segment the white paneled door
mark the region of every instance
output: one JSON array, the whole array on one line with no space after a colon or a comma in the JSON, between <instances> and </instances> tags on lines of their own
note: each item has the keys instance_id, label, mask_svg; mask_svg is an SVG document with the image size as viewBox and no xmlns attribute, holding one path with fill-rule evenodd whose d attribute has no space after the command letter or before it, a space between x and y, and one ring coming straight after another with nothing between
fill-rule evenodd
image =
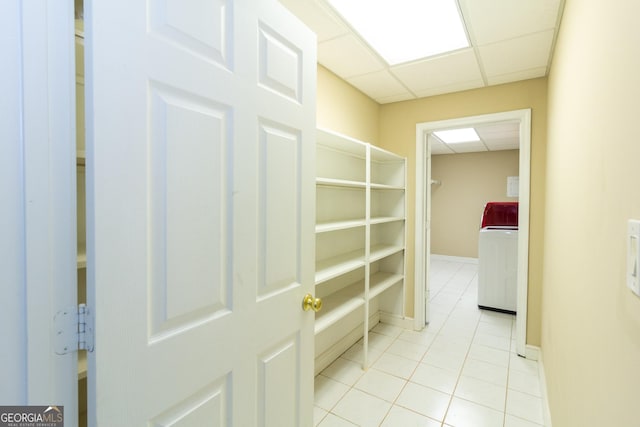
<instances>
[{"instance_id":1,"label":"white paneled door","mask_svg":"<svg viewBox=\"0 0 640 427\"><path fill-rule=\"evenodd\" d=\"M316 55L315 36L274 0L111 0L87 2L85 14L88 145L87 150L88 302L95 307L95 351L89 355L89 424L100 426L312 426L313 388L313 313L301 310L304 294L313 292L315 192L314 188Z\"/></svg>"}]
</instances>

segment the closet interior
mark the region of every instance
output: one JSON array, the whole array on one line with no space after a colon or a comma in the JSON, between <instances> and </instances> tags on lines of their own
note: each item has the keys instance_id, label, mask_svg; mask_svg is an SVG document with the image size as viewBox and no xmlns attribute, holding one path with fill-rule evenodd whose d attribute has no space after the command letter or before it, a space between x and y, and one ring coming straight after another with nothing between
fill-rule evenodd
<instances>
[{"instance_id":1,"label":"closet interior","mask_svg":"<svg viewBox=\"0 0 640 427\"><path fill-rule=\"evenodd\" d=\"M84 35L83 6L82 1L75 0L75 63L76 137L76 184L77 196L76 200L77 212L77 304L86 304L86 268L87 264L86 249L85 178L85 116L84 112L85 104L84 61ZM87 426L87 361L86 350L78 350L78 393L79 427Z\"/></svg>"}]
</instances>

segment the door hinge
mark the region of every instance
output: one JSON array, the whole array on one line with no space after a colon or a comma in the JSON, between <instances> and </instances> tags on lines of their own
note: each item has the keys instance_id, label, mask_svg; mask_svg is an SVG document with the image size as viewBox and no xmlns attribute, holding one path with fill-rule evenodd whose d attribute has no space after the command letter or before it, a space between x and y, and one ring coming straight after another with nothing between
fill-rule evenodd
<instances>
[{"instance_id":1,"label":"door hinge","mask_svg":"<svg viewBox=\"0 0 640 427\"><path fill-rule=\"evenodd\" d=\"M55 353L61 355L80 350L86 350L90 352L94 351L94 327L93 314L89 307L85 304L79 304L79 306L59 311L54 317L54 339Z\"/></svg>"}]
</instances>

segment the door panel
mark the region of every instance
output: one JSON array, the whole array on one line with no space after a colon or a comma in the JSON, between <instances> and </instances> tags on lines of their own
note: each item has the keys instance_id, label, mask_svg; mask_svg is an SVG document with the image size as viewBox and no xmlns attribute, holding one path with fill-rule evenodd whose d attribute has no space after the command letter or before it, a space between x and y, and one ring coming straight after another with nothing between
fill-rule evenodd
<instances>
[{"instance_id":1,"label":"door panel","mask_svg":"<svg viewBox=\"0 0 640 427\"><path fill-rule=\"evenodd\" d=\"M312 424L313 374L313 314L301 311L302 296L313 291L315 187L314 183L315 87L316 82L315 37L274 0L152 0L147 3L113 0L109 2L90 2L87 12L88 100L89 138L87 150L88 196L88 299L95 307L96 351L89 356L89 418L94 426L175 426L227 425L303 426Z\"/></svg>"},{"instance_id":2,"label":"door panel","mask_svg":"<svg viewBox=\"0 0 640 427\"><path fill-rule=\"evenodd\" d=\"M299 376L300 360L300 339L296 334L275 347L267 351L259 357L258 388L259 392L257 396L262 397L256 403L258 408L258 426L292 426L296 424L300 414L297 409L300 405L300 391L298 385L301 380Z\"/></svg>"},{"instance_id":3,"label":"door panel","mask_svg":"<svg viewBox=\"0 0 640 427\"><path fill-rule=\"evenodd\" d=\"M227 403L230 397L229 388L230 383L229 378L225 377L202 390L198 391L186 399L152 420L149 424L153 427L171 427L212 426L222 426L226 425L229 418L227 407Z\"/></svg>"},{"instance_id":4,"label":"door panel","mask_svg":"<svg viewBox=\"0 0 640 427\"><path fill-rule=\"evenodd\" d=\"M263 23L261 23L259 31L259 81L263 86L276 92L297 102L302 102L302 53L299 48L288 41L286 37L272 29Z\"/></svg>"},{"instance_id":5,"label":"door panel","mask_svg":"<svg viewBox=\"0 0 640 427\"><path fill-rule=\"evenodd\" d=\"M226 177L229 168L228 155L233 149L228 122L228 109L194 97L175 93L151 85L149 164L150 172L149 206L150 220L150 313L152 320L150 334L154 336L169 329L184 328L192 323L228 312L231 289L229 266L230 253L229 232L231 219L227 212L231 199L230 181Z\"/></svg>"},{"instance_id":6,"label":"door panel","mask_svg":"<svg viewBox=\"0 0 640 427\"><path fill-rule=\"evenodd\" d=\"M301 220L301 204L299 186L301 140L297 132L273 125L262 123L260 127L260 157L259 161L260 191L260 215L262 222L260 229L261 243L260 247L261 271L258 293L261 298L267 297L269 293L286 290L290 286L300 283L300 257L302 256L298 238L298 231Z\"/></svg>"}]
</instances>

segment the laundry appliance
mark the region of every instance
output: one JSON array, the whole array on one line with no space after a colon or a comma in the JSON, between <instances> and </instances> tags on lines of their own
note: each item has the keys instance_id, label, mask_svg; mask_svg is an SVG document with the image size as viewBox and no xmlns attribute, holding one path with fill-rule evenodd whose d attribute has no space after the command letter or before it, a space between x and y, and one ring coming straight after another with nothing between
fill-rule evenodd
<instances>
[{"instance_id":1,"label":"laundry appliance","mask_svg":"<svg viewBox=\"0 0 640 427\"><path fill-rule=\"evenodd\" d=\"M515 314L517 303L517 269L518 259L517 255L518 243L518 202L489 202L484 206L479 234L478 273L478 308Z\"/></svg>"}]
</instances>

